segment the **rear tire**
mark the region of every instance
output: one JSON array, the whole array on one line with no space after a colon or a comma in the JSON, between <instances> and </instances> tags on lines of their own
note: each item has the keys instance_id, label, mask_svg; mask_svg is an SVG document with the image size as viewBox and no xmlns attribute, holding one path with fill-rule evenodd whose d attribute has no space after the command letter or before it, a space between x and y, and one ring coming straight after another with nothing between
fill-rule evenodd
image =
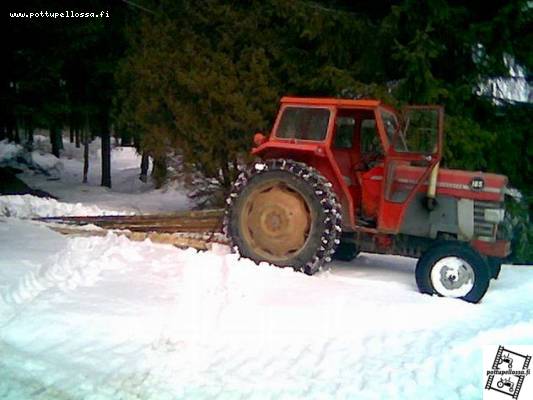
<instances>
[{"instance_id":1,"label":"rear tire","mask_svg":"<svg viewBox=\"0 0 533 400\"><path fill-rule=\"evenodd\" d=\"M468 302L475 303L480 301L488 289L491 273L488 265L478 253L470 247L464 244L453 242L449 242L434 246L427 250L418 261L415 272L417 285L421 293L436 294L443 297L459 298Z\"/></svg>"},{"instance_id":2,"label":"rear tire","mask_svg":"<svg viewBox=\"0 0 533 400\"><path fill-rule=\"evenodd\" d=\"M318 271L325 263L330 261L337 246L340 242L341 228L341 209L331 185L317 170L303 163L282 159L277 159L254 164L251 168L239 175L228 198L225 216L225 230L232 243L243 257L249 258L257 263L265 261L281 267L291 266L296 270L302 270L307 274L311 275Z\"/></svg>"},{"instance_id":3,"label":"rear tire","mask_svg":"<svg viewBox=\"0 0 533 400\"><path fill-rule=\"evenodd\" d=\"M355 243L343 241L341 239L341 242L337 248L333 257L333 259L341 261L349 262L355 259L359 253L358 248Z\"/></svg>"}]
</instances>

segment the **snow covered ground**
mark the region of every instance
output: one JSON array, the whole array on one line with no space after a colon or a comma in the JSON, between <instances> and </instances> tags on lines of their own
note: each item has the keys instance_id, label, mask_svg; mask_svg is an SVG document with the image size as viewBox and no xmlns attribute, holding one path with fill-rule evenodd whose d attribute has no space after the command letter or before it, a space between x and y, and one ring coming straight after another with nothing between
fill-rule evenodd
<instances>
[{"instance_id":1,"label":"snow covered ground","mask_svg":"<svg viewBox=\"0 0 533 400\"><path fill-rule=\"evenodd\" d=\"M0 399L209 399L482 399L484 386L483 347L490 344L533 345L533 267L504 266L499 280L492 282L487 296L477 305L419 294L414 283L414 259L363 254L351 263L333 262L330 269L312 277L267 265L257 266L221 246L204 253L149 242L136 242L111 234L104 237L64 237L27 218L34 215L87 212L170 209L163 194L135 186L137 159L130 153L121 161L123 186L109 192L92 185L86 193L73 177L75 168L62 158L61 179L49 182L43 174L25 171L23 180L60 197L59 202L24 196L0 196ZM185 195L177 191L179 207L186 207ZM522 390L533 384L531 376Z\"/></svg>"},{"instance_id":2,"label":"snow covered ground","mask_svg":"<svg viewBox=\"0 0 533 400\"><path fill-rule=\"evenodd\" d=\"M29 154L24 152L22 147L5 142L0 142L0 166L12 166L20 168L24 171L19 177L32 188L43 190L69 203L80 203L98 207L101 209L137 212L171 211L190 209L193 205L192 201L186 196L181 188L172 186L159 190L155 190L152 182L144 183L138 179L140 171L140 157L132 147L114 147L111 154L112 176L112 189L100 187L101 170L100 139L95 139L90 145L88 184L82 184L83 168L83 147L79 148L65 140L65 148L59 160L50 153L49 139L41 135L36 135L34 141L34 151ZM21 158L26 160L25 164L16 160ZM33 168L28 168L29 163Z\"/></svg>"}]
</instances>

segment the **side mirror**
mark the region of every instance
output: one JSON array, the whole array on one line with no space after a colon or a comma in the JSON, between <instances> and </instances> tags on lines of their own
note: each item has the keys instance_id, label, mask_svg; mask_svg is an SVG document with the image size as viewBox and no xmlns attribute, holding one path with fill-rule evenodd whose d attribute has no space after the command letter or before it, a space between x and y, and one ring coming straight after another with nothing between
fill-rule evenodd
<instances>
[{"instance_id":1,"label":"side mirror","mask_svg":"<svg viewBox=\"0 0 533 400\"><path fill-rule=\"evenodd\" d=\"M253 142L256 146L260 146L266 142L267 140L267 138L260 132L259 132L255 134L253 138Z\"/></svg>"}]
</instances>

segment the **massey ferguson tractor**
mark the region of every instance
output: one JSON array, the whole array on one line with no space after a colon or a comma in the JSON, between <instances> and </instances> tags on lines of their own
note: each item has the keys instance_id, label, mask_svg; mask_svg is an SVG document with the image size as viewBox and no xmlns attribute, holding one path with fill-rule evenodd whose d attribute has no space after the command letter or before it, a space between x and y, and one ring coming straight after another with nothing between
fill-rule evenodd
<instances>
[{"instance_id":1,"label":"massey ferguson tractor","mask_svg":"<svg viewBox=\"0 0 533 400\"><path fill-rule=\"evenodd\" d=\"M478 302L488 289L490 279L498 277L502 260L510 254L510 243L504 234L504 198L507 191L507 177L495 174L446 169L440 167L443 141L443 108L435 106L410 106L400 113L377 100L355 100L284 97L270 135L255 134L252 154L261 159L239 175L227 200L225 224L228 236L241 255L257 262L265 261L283 267L290 267L312 275L333 257L343 260L351 260L360 252L392 254L419 258L415 272L418 288L423 293L462 299L469 302Z\"/></svg>"}]
</instances>

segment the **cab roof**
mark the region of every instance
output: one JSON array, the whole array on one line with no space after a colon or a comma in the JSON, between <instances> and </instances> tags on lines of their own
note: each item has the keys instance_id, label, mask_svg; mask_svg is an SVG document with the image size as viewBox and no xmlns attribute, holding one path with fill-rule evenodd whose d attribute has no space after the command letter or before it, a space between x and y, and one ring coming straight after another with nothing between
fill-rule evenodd
<instances>
[{"instance_id":1,"label":"cab roof","mask_svg":"<svg viewBox=\"0 0 533 400\"><path fill-rule=\"evenodd\" d=\"M372 99L363 99L359 100L349 99L327 98L316 98L294 97L288 97L286 96L281 98L281 104L318 105L328 106L345 107L350 107L373 108L380 106L382 104L381 101Z\"/></svg>"}]
</instances>

